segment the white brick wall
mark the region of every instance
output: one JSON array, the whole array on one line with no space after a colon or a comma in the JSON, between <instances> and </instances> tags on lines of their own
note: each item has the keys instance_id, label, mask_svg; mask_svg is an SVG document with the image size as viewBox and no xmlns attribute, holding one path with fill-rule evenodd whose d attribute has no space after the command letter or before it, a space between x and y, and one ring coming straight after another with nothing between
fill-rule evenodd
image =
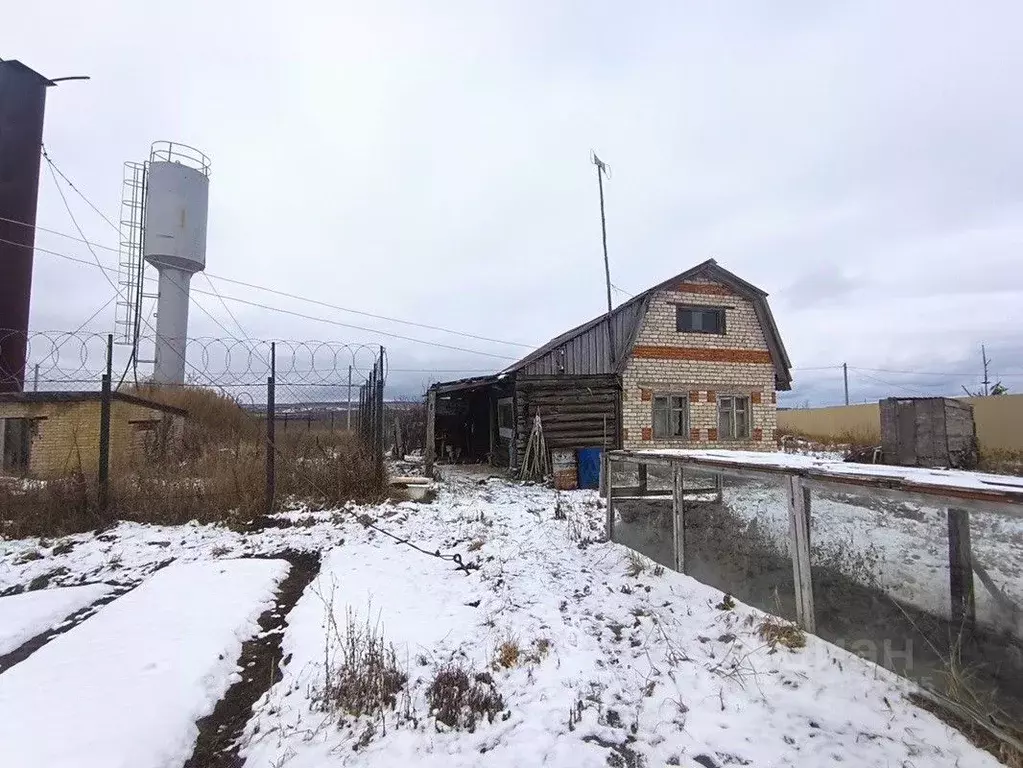
<instances>
[{"instance_id":1,"label":"white brick wall","mask_svg":"<svg viewBox=\"0 0 1023 768\"><path fill-rule=\"evenodd\" d=\"M776 424L775 370L770 361L710 362L688 359L668 359L632 356L623 374L623 409L624 445L628 448L649 448L690 446L773 450ZM752 303L742 297L693 291L664 290L653 296L636 341L636 347L680 348L696 350L731 350L725 355L739 360L743 357L762 358L768 347ZM699 431L698 439L652 440L652 399L644 399L644 395L669 394L689 395L690 429ZM730 394L751 396L751 439L740 441L710 439L717 426L717 397ZM676 332L676 304L724 307L726 315L726 335ZM720 290L724 288L706 279L689 280Z\"/></svg>"}]
</instances>

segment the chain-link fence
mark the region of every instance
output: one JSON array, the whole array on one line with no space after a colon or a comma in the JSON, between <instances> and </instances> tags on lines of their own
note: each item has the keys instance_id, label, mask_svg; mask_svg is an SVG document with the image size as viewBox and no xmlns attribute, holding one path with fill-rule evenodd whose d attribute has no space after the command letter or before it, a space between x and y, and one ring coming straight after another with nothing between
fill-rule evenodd
<instances>
[{"instance_id":1,"label":"chain-link fence","mask_svg":"<svg viewBox=\"0 0 1023 768\"><path fill-rule=\"evenodd\" d=\"M29 359L26 391L15 390L16 376L0 381L0 435L4 462L0 476L0 519L8 535L30 532L83 530L116 518L172 523L189 520L240 520L295 504L330 504L378 495L383 484L385 351L380 347L319 342L200 339L188 342L185 384L151 383L143 373L148 364L101 334L32 334L25 340Z\"/></svg>"}]
</instances>

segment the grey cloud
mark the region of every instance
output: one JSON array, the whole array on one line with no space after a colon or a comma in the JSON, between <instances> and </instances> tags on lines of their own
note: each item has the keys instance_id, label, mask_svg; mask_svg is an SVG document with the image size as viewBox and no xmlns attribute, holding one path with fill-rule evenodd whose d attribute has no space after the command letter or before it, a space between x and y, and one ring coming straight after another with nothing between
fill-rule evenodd
<instances>
[{"instance_id":1,"label":"grey cloud","mask_svg":"<svg viewBox=\"0 0 1023 768\"><path fill-rule=\"evenodd\" d=\"M1010 1L971 6L948 3L761 4L738 14L723 6L662 3L625 11L619 4L455 3L440 9L413 3L311 3L301 8L255 1L243 7L186 1L168 15L146 4L110 1L86 8L66 1L59 10L22 4L5 16L6 51L49 75L86 72L95 79L51 91L46 144L61 167L112 219L117 219L121 162L144 158L151 140L170 137L202 147L213 159L208 270L346 306L534 344L601 312L604 294L595 178L586 156L592 147L614 166L614 177L606 186L612 280L635 292L710 256L768 291L796 368L846 361L864 367L928 370L970 361L981 340L998 347L1006 367L1023 361L1013 330L1023 321L1019 214L1023 207L1023 106L1016 94L1023 9ZM397 369L499 368L502 362L232 304L249 336L384 342ZM34 327L75 328L113 293L98 272L41 254L36 258ZM396 326L222 285L224 293L337 320L514 357L520 349ZM44 179L39 224L74 231L50 181ZM116 246L116 234L79 201L71 200L89 239ZM795 397L832 398L834 384L797 373ZM69 240L40 234L39 245L91 260L89 252ZM193 329L200 335L223 333L203 313L193 310ZM235 328L215 298L197 300L230 328ZM414 391L422 381L395 374L393 388ZM92 327L110 328L109 312Z\"/></svg>"}]
</instances>

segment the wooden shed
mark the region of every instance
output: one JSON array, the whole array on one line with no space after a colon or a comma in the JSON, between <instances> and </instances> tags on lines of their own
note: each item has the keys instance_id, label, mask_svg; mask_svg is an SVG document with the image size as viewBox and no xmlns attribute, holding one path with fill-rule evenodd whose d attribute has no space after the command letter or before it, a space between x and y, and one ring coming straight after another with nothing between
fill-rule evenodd
<instances>
[{"instance_id":1,"label":"wooden shed","mask_svg":"<svg viewBox=\"0 0 1023 768\"><path fill-rule=\"evenodd\" d=\"M880 401L880 414L882 446L885 463L906 466L945 467L969 469L976 466L978 459L977 439L972 406L959 400L948 398L934 397L930 398L888 398Z\"/></svg>"}]
</instances>

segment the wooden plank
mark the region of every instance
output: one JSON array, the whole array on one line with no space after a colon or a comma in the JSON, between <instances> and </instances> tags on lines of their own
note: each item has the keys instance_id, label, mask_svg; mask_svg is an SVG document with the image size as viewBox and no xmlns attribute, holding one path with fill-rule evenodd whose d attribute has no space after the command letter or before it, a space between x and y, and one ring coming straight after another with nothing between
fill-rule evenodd
<instances>
[{"instance_id":1,"label":"wooden plank","mask_svg":"<svg viewBox=\"0 0 1023 768\"><path fill-rule=\"evenodd\" d=\"M797 623L807 632L815 633L816 629L810 557L810 491L802 485L801 477L790 475L787 480L790 526L790 543L793 565Z\"/></svg>"},{"instance_id":2,"label":"wooden plank","mask_svg":"<svg viewBox=\"0 0 1023 768\"><path fill-rule=\"evenodd\" d=\"M684 457L625 449L613 451L613 458L620 461L639 462L669 466L677 463L729 476L763 481L772 476L800 475L807 487L818 486L851 493L850 486L855 487L857 493L891 498L912 497L933 504L936 499L955 499L957 506L983 509L1015 517L1023 517L1023 491L1004 490L1000 488L982 489L914 482L895 476L858 476L841 474L825 469L798 469L781 465L763 464L752 465L727 459Z\"/></svg>"},{"instance_id":3,"label":"wooden plank","mask_svg":"<svg viewBox=\"0 0 1023 768\"><path fill-rule=\"evenodd\" d=\"M953 624L970 627L975 624L976 616L972 556L970 538L969 511L951 507L947 509L950 580L951 614Z\"/></svg>"},{"instance_id":4,"label":"wooden plank","mask_svg":"<svg viewBox=\"0 0 1023 768\"><path fill-rule=\"evenodd\" d=\"M436 411L437 395L437 391L431 388L428 393L427 400L426 439L424 462L424 468L427 477L434 477L435 444Z\"/></svg>"},{"instance_id":5,"label":"wooden plank","mask_svg":"<svg viewBox=\"0 0 1023 768\"><path fill-rule=\"evenodd\" d=\"M605 522L606 536L608 541L613 541L613 484L611 481L611 465L606 453L604 453L603 462L605 466L604 473L607 488L606 497L606 513Z\"/></svg>"},{"instance_id":6,"label":"wooden plank","mask_svg":"<svg viewBox=\"0 0 1023 768\"><path fill-rule=\"evenodd\" d=\"M644 495L647 491L648 485L648 468L646 464L640 464L638 467L638 484L640 495Z\"/></svg>"},{"instance_id":7,"label":"wooden plank","mask_svg":"<svg viewBox=\"0 0 1023 768\"><path fill-rule=\"evenodd\" d=\"M684 555L685 537L684 496L685 495L683 471L683 466L676 466L673 470L673 543L675 570L681 573L685 573L685 559Z\"/></svg>"}]
</instances>

